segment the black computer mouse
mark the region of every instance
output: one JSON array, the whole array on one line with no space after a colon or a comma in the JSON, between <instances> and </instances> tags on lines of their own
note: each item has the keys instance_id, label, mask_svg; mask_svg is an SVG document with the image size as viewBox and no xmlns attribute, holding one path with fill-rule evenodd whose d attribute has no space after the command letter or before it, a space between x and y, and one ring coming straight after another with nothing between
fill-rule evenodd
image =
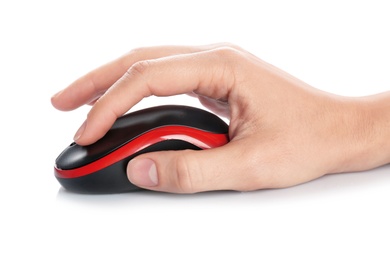
<instances>
[{"instance_id":1,"label":"black computer mouse","mask_svg":"<svg viewBox=\"0 0 390 260\"><path fill-rule=\"evenodd\" d=\"M62 186L67 190L79 193L121 193L140 189L127 179L126 168L129 161L138 155L149 152L167 150L179 150L190 149L199 150L217 147L225 144L229 141L228 134L228 125L216 115L202 109L186 106L168 105L149 108L130 113L118 118L106 135L96 142L87 146L81 146L75 143L70 144L56 159L54 168L55 176Z\"/></svg>"}]
</instances>

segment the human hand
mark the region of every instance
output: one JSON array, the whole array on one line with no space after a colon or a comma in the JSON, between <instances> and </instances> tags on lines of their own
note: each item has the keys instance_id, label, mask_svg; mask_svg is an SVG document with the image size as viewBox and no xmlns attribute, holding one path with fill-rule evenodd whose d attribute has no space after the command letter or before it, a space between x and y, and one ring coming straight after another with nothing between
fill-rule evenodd
<instances>
[{"instance_id":1,"label":"human hand","mask_svg":"<svg viewBox=\"0 0 390 260\"><path fill-rule=\"evenodd\" d=\"M115 120L144 98L152 95L163 96L188 93L195 94L205 106L218 113L226 116L230 119L229 130L230 142L222 147L200 151L166 151L143 154L130 161L127 169L129 180L136 185L147 189L171 192L190 193L211 190L250 190L287 187L309 181L329 173L363 170L387 163L390 158L382 156L375 150L383 140L381 127L373 127L375 118L377 123L386 121L374 116L383 106L377 104L384 97L350 98L338 96L318 90L265 62L239 47L227 43L196 47L182 46L168 46L141 48L132 51L116 60L101 67L80 78L65 89L52 97L52 104L59 110L71 110L85 104L93 105L84 123L76 133L75 140L80 145L91 144L103 136L112 125Z\"/></svg>"}]
</instances>

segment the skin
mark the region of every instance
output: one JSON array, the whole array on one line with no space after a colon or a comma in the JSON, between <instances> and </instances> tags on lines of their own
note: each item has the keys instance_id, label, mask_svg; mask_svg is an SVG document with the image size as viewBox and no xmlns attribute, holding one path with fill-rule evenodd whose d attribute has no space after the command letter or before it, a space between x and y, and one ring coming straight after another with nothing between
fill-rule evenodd
<instances>
[{"instance_id":1,"label":"skin","mask_svg":"<svg viewBox=\"0 0 390 260\"><path fill-rule=\"evenodd\" d=\"M344 97L321 91L297 79L285 72L267 63L239 47L231 44L214 44L206 46L160 46L135 49L121 57L85 75L51 98L53 106L60 110L69 111L85 104L93 105L86 120L75 135L75 142L81 145L88 145L98 140L108 131L116 119L145 97L152 96L167 96L187 93L197 97L207 107L230 120L229 129L230 142L222 147L201 151L167 151L144 154L130 161L127 170L129 181L146 189L177 193L192 193L211 190L234 190L245 191L269 188L279 188L292 186L318 178L326 174L367 170L390 162L390 92L359 98Z\"/></svg>"}]
</instances>

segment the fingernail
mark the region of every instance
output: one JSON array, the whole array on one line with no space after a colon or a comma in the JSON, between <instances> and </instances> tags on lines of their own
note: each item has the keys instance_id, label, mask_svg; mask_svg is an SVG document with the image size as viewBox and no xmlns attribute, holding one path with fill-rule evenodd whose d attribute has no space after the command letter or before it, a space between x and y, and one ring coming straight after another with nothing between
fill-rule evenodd
<instances>
[{"instance_id":1,"label":"fingernail","mask_svg":"<svg viewBox=\"0 0 390 260\"><path fill-rule=\"evenodd\" d=\"M60 91L54 95L53 94L52 99L57 97L64 91L62 90Z\"/></svg>"},{"instance_id":2,"label":"fingernail","mask_svg":"<svg viewBox=\"0 0 390 260\"><path fill-rule=\"evenodd\" d=\"M129 180L134 184L138 186L151 187L155 187L158 183L158 178L156 166L154 162L150 159L134 159L129 162L129 163L127 167L127 171Z\"/></svg>"},{"instance_id":3,"label":"fingernail","mask_svg":"<svg viewBox=\"0 0 390 260\"><path fill-rule=\"evenodd\" d=\"M73 141L76 141L80 138L84 131L86 126L86 121L84 121L84 122L77 131L76 134L75 134L73 139L75 140Z\"/></svg>"}]
</instances>

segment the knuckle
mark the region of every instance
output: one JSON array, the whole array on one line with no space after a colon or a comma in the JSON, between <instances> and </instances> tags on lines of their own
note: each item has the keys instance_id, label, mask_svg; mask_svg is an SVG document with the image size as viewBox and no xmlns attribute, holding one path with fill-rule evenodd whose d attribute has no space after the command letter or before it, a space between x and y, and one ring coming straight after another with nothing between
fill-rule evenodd
<instances>
[{"instance_id":1,"label":"knuckle","mask_svg":"<svg viewBox=\"0 0 390 260\"><path fill-rule=\"evenodd\" d=\"M243 51L243 49L239 46L235 44L233 44L229 42L224 42L220 45L223 46L224 46L224 47L233 49L237 51Z\"/></svg>"},{"instance_id":2,"label":"knuckle","mask_svg":"<svg viewBox=\"0 0 390 260\"><path fill-rule=\"evenodd\" d=\"M181 155L179 156L178 156L175 162L176 172L176 185L179 191L179 192L186 193L192 193L196 192L195 188L194 177L194 170L191 166L190 168L190 163L187 156Z\"/></svg>"},{"instance_id":3,"label":"knuckle","mask_svg":"<svg viewBox=\"0 0 390 260\"><path fill-rule=\"evenodd\" d=\"M236 56L240 54L240 51L233 47L229 46L225 46L221 47L214 49L214 53L219 56L223 58L235 57Z\"/></svg>"},{"instance_id":4,"label":"knuckle","mask_svg":"<svg viewBox=\"0 0 390 260\"><path fill-rule=\"evenodd\" d=\"M219 66L214 67L213 73L212 82L218 82L218 84L222 84L224 87L224 92L228 92L235 87L237 78L240 73L242 67L237 64L240 64L243 57L239 51L233 48L224 46L213 50L214 57L213 58L218 61ZM220 91L223 88L215 88Z\"/></svg>"},{"instance_id":5,"label":"knuckle","mask_svg":"<svg viewBox=\"0 0 390 260\"><path fill-rule=\"evenodd\" d=\"M238 51L243 51L243 49L237 45L229 42L218 42L212 45L212 49L222 48L227 47L225 48L230 48L234 49Z\"/></svg>"},{"instance_id":6,"label":"knuckle","mask_svg":"<svg viewBox=\"0 0 390 260\"><path fill-rule=\"evenodd\" d=\"M143 60L135 63L127 70L125 76L128 77L135 77L139 76L144 77L147 73L152 65L152 62L149 60Z\"/></svg>"},{"instance_id":7,"label":"knuckle","mask_svg":"<svg viewBox=\"0 0 390 260\"><path fill-rule=\"evenodd\" d=\"M136 54L143 53L145 52L147 48L145 47L138 47L133 49L128 53L130 54L134 54L132 55Z\"/></svg>"},{"instance_id":8,"label":"knuckle","mask_svg":"<svg viewBox=\"0 0 390 260\"><path fill-rule=\"evenodd\" d=\"M222 66L219 67L223 69L222 71L226 71L230 73L233 73L240 67L235 65L241 61L243 57L241 52L233 48L229 47L219 47L221 48L214 49L213 52L216 58Z\"/></svg>"},{"instance_id":9,"label":"knuckle","mask_svg":"<svg viewBox=\"0 0 390 260\"><path fill-rule=\"evenodd\" d=\"M151 49L151 47L138 47L136 48L135 48L129 51L126 55L127 56L131 56L137 60L139 57L143 57L146 53L149 53Z\"/></svg>"}]
</instances>

